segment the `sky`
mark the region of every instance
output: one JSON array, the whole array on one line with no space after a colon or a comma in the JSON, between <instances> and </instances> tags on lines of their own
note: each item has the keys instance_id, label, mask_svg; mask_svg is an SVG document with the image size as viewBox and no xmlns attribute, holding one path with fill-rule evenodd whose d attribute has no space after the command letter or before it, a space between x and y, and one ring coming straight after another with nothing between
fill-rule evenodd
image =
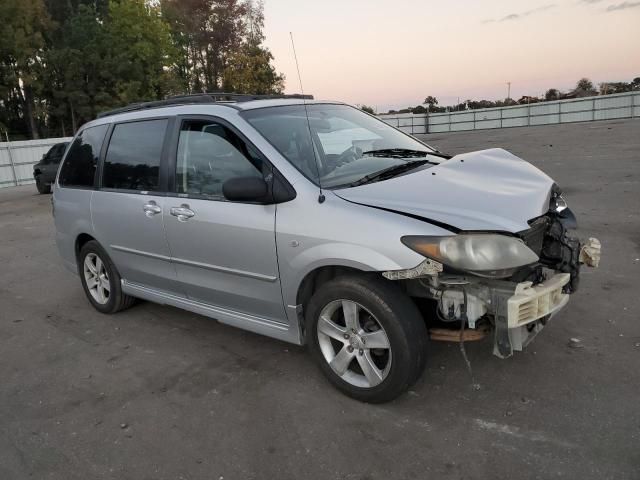
<instances>
[{"instance_id":1,"label":"sky","mask_svg":"<svg viewBox=\"0 0 640 480\"><path fill-rule=\"evenodd\" d=\"M265 0L265 42L274 56L276 69L286 75L286 93L300 92L289 32L293 33L305 92L321 99L373 106L378 111L418 105L429 95L437 97L441 105L453 104L459 99L501 99L507 97L507 82L511 82L511 97L517 99L524 95L542 95L548 88L571 89L580 77L588 77L595 83L606 81L628 81L640 75L640 0L271 0Z\"/></svg>"}]
</instances>

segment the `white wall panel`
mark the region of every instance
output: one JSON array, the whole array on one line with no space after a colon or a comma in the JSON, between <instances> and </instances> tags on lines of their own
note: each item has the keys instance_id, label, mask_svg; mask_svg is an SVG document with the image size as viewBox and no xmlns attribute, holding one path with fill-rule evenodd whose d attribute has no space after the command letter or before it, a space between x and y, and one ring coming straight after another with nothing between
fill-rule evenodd
<instances>
[{"instance_id":1,"label":"white wall panel","mask_svg":"<svg viewBox=\"0 0 640 480\"><path fill-rule=\"evenodd\" d=\"M26 141L6 142L0 142L0 187L14 186L16 183L14 176L14 169L18 185L33 183L33 165L38 162L42 157L54 144L71 140L71 138L52 138L48 139L43 139ZM11 159L13 162L13 170L11 164Z\"/></svg>"},{"instance_id":2,"label":"white wall panel","mask_svg":"<svg viewBox=\"0 0 640 480\"><path fill-rule=\"evenodd\" d=\"M392 125L405 125L404 130L413 133L432 133L481 129L535 125L547 125L551 124L636 117L640 117L640 92L628 92L612 95L554 101L527 105L485 109L470 111L441 113L426 115L381 115L381 119Z\"/></svg>"}]
</instances>

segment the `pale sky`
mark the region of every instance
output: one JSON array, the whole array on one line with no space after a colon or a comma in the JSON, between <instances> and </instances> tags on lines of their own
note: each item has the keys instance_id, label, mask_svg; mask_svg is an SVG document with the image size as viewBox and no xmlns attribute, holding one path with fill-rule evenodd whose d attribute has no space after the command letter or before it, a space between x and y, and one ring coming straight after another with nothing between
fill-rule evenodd
<instances>
[{"instance_id":1,"label":"pale sky","mask_svg":"<svg viewBox=\"0 0 640 480\"><path fill-rule=\"evenodd\" d=\"M571 89L579 78L586 76L595 82L629 80L640 75L640 0L379 0L265 0L266 43L274 55L277 69L286 75L286 93L300 92L289 34L293 32L305 92L314 95L316 99L327 99L374 106L380 111L420 104L427 95L437 96L441 104L454 103L457 99L506 98L507 82L511 81L511 97L516 99L523 95L540 95L548 88Z\"/></svg>"}]
</instances>

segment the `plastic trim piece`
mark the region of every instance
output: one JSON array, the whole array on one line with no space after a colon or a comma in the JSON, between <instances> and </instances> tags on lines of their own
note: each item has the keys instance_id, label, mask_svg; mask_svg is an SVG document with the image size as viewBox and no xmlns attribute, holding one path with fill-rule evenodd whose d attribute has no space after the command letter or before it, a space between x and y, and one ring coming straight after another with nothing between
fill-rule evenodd
<instances>
[{"instance_id":1,"label":"plastic trim piece","mask_svg":"<svg viewBox=\"0 0 640 480\"><path fill-rule=\"evenodd\" d=\"M569 299L569 295L562 292L563 287L570 282L570 273L562 273L555 275L549 279L535 286L530 282L522 282L517 285L513 296L508 299L507 304L508 315L507 318L507 325L509 329L516 328L551 314L565 306Z\"/></svg>"}]
</instances>

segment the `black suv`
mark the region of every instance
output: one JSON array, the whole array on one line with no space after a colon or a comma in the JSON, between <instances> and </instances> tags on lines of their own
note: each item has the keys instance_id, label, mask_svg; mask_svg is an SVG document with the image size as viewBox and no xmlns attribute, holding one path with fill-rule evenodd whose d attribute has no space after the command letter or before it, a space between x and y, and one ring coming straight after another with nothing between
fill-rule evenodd
<instances>
[{"instance_id":1,"label":"black suv","mask_svg":"<svg viewBox=\"0 0 640 480\"><path fill-rule=\"evenodd\" d=\"M51 185L55 180L57 170L67 146L69 142L62 142L52 146L46 154L42 157L41 161L34 165L34 173L33 173L37 189L40 194L51 193Z\"/></svg>"}]
</instances>

